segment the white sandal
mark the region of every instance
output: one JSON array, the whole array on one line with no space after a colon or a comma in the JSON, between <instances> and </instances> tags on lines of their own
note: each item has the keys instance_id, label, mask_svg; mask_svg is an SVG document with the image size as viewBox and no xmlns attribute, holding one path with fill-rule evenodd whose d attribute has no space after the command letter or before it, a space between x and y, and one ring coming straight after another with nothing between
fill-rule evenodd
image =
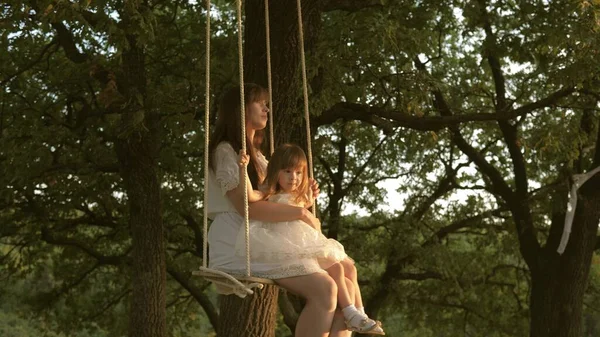
<instances>
[{"instance_id":1,"label":"white sandal","mask_svg":"<svg viewBox=\"0 0 600 337\"><path fill-rule=\"evenodd\" d=\"M349 320L345 321L347 329L351 331L360 333L364 334L379 335L386 335L381 326L381 322L373 320L365 316L367 318L363 318L357 326L351 325L351 321L354 316Z\"/></svg>"}]
</instances>

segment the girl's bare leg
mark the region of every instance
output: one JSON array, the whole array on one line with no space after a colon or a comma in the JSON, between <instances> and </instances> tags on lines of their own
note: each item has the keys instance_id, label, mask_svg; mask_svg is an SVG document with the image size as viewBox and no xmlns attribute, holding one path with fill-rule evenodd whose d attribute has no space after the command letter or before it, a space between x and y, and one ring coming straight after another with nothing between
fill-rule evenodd
<instances>
[{"instance_id":1,"label":"girl's bare leg","mask_svg":"<svg viewBox=\"0 0 600 337\"><path fill-rule=\"evenodd\" d=\"M345 277L352 281L352 287L355 294L353 303L357 308L364 307L362 298L359 285L358 283L356 266L354 264L350 259L345 259L340 262L343 266Z\"/></svg>"},{"instance_id":2,"label":"girl's bare leg","mask_svg":"<svg viewBox=\"0 0 600 337\"><path fill-rule=\"evenodd\" d=\"M344 268L341 263L336 263L329 267L326 271L336 283L338 291L337 296L337 303L339 308L344 308L350 305L354 304L354 287L352 283L350 287L347 286L350 285L346 282L347 278L345 276Z\"/></svg>"},{"instance_id":3,"label":"girl's bare leg","mask_svg":"<svg viewBox=\"0 0 600 337\"><path fill-rule=\"evenodd\" d=\"M340 262L343 266L345 275L349 283L347 288L353 288L355 296L354 301L356 308L360 310L364 315L364 307L360 290L358 283L356 267L351 259L345 259ZM380 323L376 323L376 325L372 328L370 333L380 334L384 333ZM372 322L377 322L370 319L368 319Z\"/></svg>"},{"instance_id":4,"label":"girl's bare leg","mask_svg":"<svg viewBox=\"0 0 600 337\"><path fill-rule=\"evenodd\" d=\"M329 337L334 317L336 306L337 286L333 279L328 275L324 273L315 273L308 275L279 279L275 280L280 286L306 299L306 303L297 321L295 332L295 337Z\"/></svg>"}]
</instances>

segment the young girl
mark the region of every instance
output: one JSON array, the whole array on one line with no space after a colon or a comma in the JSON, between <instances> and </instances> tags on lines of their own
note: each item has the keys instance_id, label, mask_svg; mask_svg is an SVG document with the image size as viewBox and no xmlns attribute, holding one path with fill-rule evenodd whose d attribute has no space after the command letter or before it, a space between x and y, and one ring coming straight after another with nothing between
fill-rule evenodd
<instances>
[{"instance_id":1,"label":"young girl","mask_svg":"<svg viewBox=\"0 0 600 337\"><path fill-rule=\"evenodd\" d=\"M344 248L338 241L325 237L321 232L320 223L309 225L301 220L273 223L250 221L250 256L252 261L270 263L281 263L293 265L318 266L327 272L334 280L338 287L338 306L342 309L348 330L369 334L384 335L380 322L372 320L365 314L353 260L346 255ZM268 164L263 191L255 190L248 184L248 199L250 203L262 200L303 207L311 207L314 201L307 176L307 161L304 151L296 145L286 144L276 149ZM245 230L240 230L236 245L236 255L245 256ZM244 176L249 157L240 152L240 180Z\"/></svg>"}]
</instances>

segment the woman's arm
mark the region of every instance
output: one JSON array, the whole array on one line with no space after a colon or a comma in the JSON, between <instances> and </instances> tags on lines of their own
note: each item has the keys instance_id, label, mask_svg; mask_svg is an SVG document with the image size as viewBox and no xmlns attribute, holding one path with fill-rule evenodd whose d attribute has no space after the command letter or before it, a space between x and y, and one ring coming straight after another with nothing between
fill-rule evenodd
<instances>
[{"instance_id":1,"label":"woman's arm","mask_svg":"<svg viewBox=\"0 0 600 337\"><path fill-rule=\"evenodd\" d=\"M240 167L239 178L240 176L240 183L246 176L247 185L248 201L249 203L253 203L264 199L264 194L263 192L258 190L254 190L249 178L247 178L245 171L246 171L246 167ZM241 182L240 185L244 185Z\"/></svg>"},{"instance_id":2,"label":"woman's arm","mask_svg":"<svg viewBox=\"0 0 600 337\"><path fill-rule=\"evenodd\" d=\"M248 197L249 215L250 219L268 222L280 222L300 220L305 222L314 228L320 227L320 221L309 211L302 207L271 202L262 200L263 196L263 192L253 190L248 180ZM243 180L246 176L245 170L250 158L242 149L239 153L238 162L239 183L236 187L226 192L226 195L238 213L244 215L244 188ZM318 185L311 181L311 190L318 193Z\"/></svg>"},{"instance_id":3,"label":"woman's arm","mask_svg":"<svg viewBox=\"0 0 600 337\"><path fill-rule=\"evenodd\" d=\"M308 210L302 207L294 206L262 200L257 202L249 203L249 215L250 219L267 222L281 222L299 220L303 221L310 225L312 228L320 227L320 221ZM243 187L238 186L235 189L228 191L226 195L240 215L244 215Z\"/></svg>"},{"instance_id":4,"label":"woman's arm","mask_svg":"<svg viewBox=\"0 0 600 337\"><path fill-rule=\"evenodd\" d=\"M264 199L264 193L258 190L254 190L250 181L247 175L247 166L249 162L250 158L245 152L244 150L240 150L239 157L239 177L240 185L244 185L241 183L245 178L247 185L248 202L251 203Z\"/></svg>"},{"instance_id":5,"label":"woman's arm","mask_svg":"<svg viewBox=\"0 0 600 337\"><path fill-rule=\"evenodd\" d=\"M251 219L268 222L281 222L299 220L303 221L312 227L320 231L321 225L320 220L313 215L310 211L305 208L267 201L259 201L250 205L249 210L249 216Z\"/></svg>"}]
</instances>

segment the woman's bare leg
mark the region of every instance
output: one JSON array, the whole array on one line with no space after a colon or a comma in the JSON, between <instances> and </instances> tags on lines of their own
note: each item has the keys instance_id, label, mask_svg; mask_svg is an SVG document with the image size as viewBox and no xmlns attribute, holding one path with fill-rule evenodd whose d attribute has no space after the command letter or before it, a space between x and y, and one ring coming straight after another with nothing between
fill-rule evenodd
<instances>
[{"instance_id":1,"label":"woman's bare leg","mask_svg":"<svg viewBox=\"0 0 600 337\"><path fill-rule=\"evenodd\" d=\"M315 273L308 275L279 279L275 280L280 286L306 299L306 303L297 321L295 332L295 337L328 337L333 323L336 306L337 286L333 279L328 275L324 273Z\"/></svg>"},{"instance_id":2,"label":"woman's bare leg","mask_svg":"<svg viewBox=\"0 0 600 337\"><path fill-rule=\"evenodd\" d=\"M340 310L336 310L333 321L330 334L329 337L351 337L352 333L353 332L348 330L346 325L344 316Z\"/></svg>"},{"instance_id":3,"label":"woman's bare leg","mask_svg":"<svg viewBox=\"0 0 600 337\"><path fill-rule=\"evenodd\" d=\"M354 285L351 283L347 283L347 279L344 275L344 269L341 263L336 263L329 267L326 271L336 283L338 291L337 298L337 303L340 308L344 308L350 305L354 304Z\"/></svg>"}]
</instances>

